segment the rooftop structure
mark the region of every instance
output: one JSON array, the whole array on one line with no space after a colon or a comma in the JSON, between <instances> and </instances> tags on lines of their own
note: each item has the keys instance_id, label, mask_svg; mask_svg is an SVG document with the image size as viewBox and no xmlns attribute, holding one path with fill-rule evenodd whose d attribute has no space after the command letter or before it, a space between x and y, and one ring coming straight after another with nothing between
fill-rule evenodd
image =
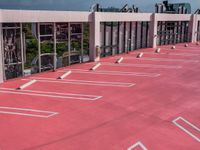
<instances>
[{"instance_id":1,"label":"rooftop structure","mask_svg":"<svg viewBox=\"0 0 200 150\"><path fill-rule=\"evenodd\" d=\"M121 12L78 12L56 11L43 11L21 10L0 10L1 34L3 40L1 44L2 46L1 63L1 71L0 81L2 82L6 80L22 76L26 74L41 72L51 69L56 70L57 68L67 66L76 63L82 63L88 61L96 61L103 57L114 55L142 48L156 47L159 45L173 44L187 42L195 42L199 40L200 36L200 29L199 24L200 16L197 14L170 14L138 13L122 13L125 8L124 6ZM98 53L97 51L97 47L99 47Z\"/></svg>"},{"instance_id":2,"label":"rooftop structure","mask_svg":"<svg viewBox=\"0 0 200 150\"><path fill-rule=\"evenodd\" d=\"M112 8L102 8L98 5L93 6L91 12L85 12L30 10L0 10L0 130L0 150L108 150L134 150L138 149L147 150L199 150L200 134L199 114L200 96L200 15L198 10L195 14L189 13L189 7L185 4L172 5L165 2L167 10L163 13L140 13L136 7L125 5L122 9Z\"/></svg>"},{"instance_id":3,"label":"rooftop structure","mask_svg":"<svg viewBox=\"0 0 200 150\"><path fill-rule=\"evenodd\" d=\"M130 6L127 4L125 5L121 8L110 7L106 8L103 8L99 5L101 4L94 4L91 8L91 10L89 11L94 12L118 12L131 13L135 13L139 11L138 7L133 6L135 5Z\"/></svg>"},{"instance_id":4,"label":"rooftop structure","mask_svg":"<svg viewBox=\"0 0 200 150\"><path fill-rule=\"evenodd\" d=\"M168 3L168 1L163 1L163 3L157 3L156 6L156 13L163 13L178 14L190 14L191 12L191 7L190 3Z\"/></svg>"}]
</instances>

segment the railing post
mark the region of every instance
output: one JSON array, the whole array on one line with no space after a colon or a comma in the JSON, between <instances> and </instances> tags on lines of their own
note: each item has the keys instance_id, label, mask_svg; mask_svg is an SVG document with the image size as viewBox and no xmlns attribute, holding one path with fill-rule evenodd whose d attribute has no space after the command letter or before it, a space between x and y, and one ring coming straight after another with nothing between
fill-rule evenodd
<instances>
[{"instance_id":1,"label":"railing post","mask_svg":"<svg viewBox=\"0 0 200 150\"><path fill-rule=\"evenodd\" d=\"M189 24L190 42L194 43L197 42L197 27L198 25L197 16L198 15L194 14L192 15L191 16L190 23Z\"/></svg>"},{"instance_id":2,"label":"railing post","mask_svg":"<svg viewBox=\"0 0 200 150\"><path fill-rule=\"evenodd\" d=\"M156 19L156 14L155 13L151 15L150 25L149 30L149 35L150 33L149 38L150 36L149 40L151 41L149 41L151 49L152 48L156 48L157 46L157 25L158 23Z\"/></svg>"},{"instance_id":3,"label":"railing post","mask_svg":"<svg viewBox=\"0 0 200 150\"><path fill-rule=\"evenodd\" d=\"M4 58L3 53L3 46L2 42L3 38L2 27L2 23L0 23L0 83L4 82L3 81L4 72L3 67L3 63L4 65L3 60L3 56Z\"/></svg>"},{"instance_id":4,"label":"railing post","mask_svg":"<svg viewBox=\"0 0 200 150\"><path fill-rule=\"evenodd\" d=\"M99 17L97 12L95 12L91 14L92 20L90 23L90 60L93 61L99 61L100 58L98 54L97 53L96 48L99 47L100 47L100 22Z\"/></svg>"}]
</instances>

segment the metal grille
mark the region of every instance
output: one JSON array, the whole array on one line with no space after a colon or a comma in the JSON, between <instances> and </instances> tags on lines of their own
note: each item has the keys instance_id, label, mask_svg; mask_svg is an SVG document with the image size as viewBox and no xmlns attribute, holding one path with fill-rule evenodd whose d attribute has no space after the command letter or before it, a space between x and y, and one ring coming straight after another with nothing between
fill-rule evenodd
<instances>
[{"instance_id":1,"label":"metal grille","mask_svg":"<svg viewBox=\"0 0 200 150\"><path fill-rule=\"evenodd\" d=\"M160 45L176 44L177 43L189 42L189 22L186 21L170 22L159 21L158 24L158 31L157 36L158 34L157 44Z\"/></svg>"},{"instance_id":2,"label":"metal grille","mask_svg":"<svg viewBox=\"0 0 200 150\"><path fill-rule=\"evenodd\" d=\"M102 22L101 25L101 57L111 56L112 55L116 54L125 53L129 51L138 49L142 48L146 48L149 47L149 22Z\"/></svg>"},{"instance_id":3,"label":"metal grille","mask_svg":"<svg viewBox=\"0 0 200 150\"><path fill-rule=\"evenodd\" d=\"M197 41L200 41L200 21L198 21L197 34Z\"/></svg>"},{"instance_id":4,"label":"metal grille","mask_svg":"<svg viewBox=\"0 0 200 150\"><path fill-rule=\"evenodd\" d=\"M21 24L17 23L4 23L2 27L3 31L3 50L4 58L3 56L4 64L4 78L5 80L15 78L23 75L23 67L24 69L23 62L23 55L22 38L22 28Z\"/></svg>"}]
</instances>

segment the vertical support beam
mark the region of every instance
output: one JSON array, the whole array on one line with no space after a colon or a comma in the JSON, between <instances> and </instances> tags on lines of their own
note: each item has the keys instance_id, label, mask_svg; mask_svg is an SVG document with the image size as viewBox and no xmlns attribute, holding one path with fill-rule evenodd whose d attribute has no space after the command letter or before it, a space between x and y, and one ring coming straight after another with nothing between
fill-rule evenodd
<instances>
[{"instance_id":1,"label":"vertical support beam","mask_svg":"<svg viewBox=\"0 0 200 150\"><path fill-rule=\"evenodd\" d=\"M5 80L3 79L4 77L4 67L3 56L4 58L3 51L3 36L2 27L2 23L0 23L0 83L1 83Z\"/></svg>"},{"instance_id":2,"label":"vertical support beam","mask_svg":"<svg viewBox=\"0 0 200 150\"><path fill-rule=\"evenodd\" d=\"M71 63L71 25L69 21L68 23L68 65L72 64Z\"/></svg>"},{"instance_id":3,"label":"vertical support beam","mask_svg":"<svg viewBox=\"0 0 200 150\"><path fill-rule=\"evenodd\" d=\"M41 71L41 45L40 32L40 24L39 21L37 25L38 39L38 62L39 74Z\"/></svg>"},{"instance_id":4,"label":"vertical support beam","mask_svg":"<svg viewBox=\"0 0 200 150\"><path fill-rule=\"evenodd\" d=\"M24 63L28 62L27 61L26 54L27 49L26 51L26 36L24 32L23 35L23 42L24 56Z\"/></svg>"},{"instance_id":5,"label":"vertical support beam","mask_svg":"<svg viewBox=\"0 0 200 150\"><path fill-rule=\"evenodd\" d=\"M197 34L197 41L199 41L200 39L200 21L198 20L196 21L198 21Z\"/></svg>"},{"instance_id":6,"label":"vertical support beam","mask_svg":"<svg viewBox=\"0 0 200 150\"><path fill-rule=\"evenodd\" d=\"M183 22L181 20L180 27L180 43L184 42L183 41Z\"/></svg>"},{"instance_id":7,"label":"vertical support beam","mask_svg":"<svg viewBox=\"0 0 200 150\"><path fill-rule=\"evenodd\" d=\"M136 20L135 25L135 49L139 48L138 47L138 22Z\"/></svg>"},{"instance_id":8,"label":"vertical support beam","mask_svg":"<svg viewBox=\"0 0 200 150\"><path fill-rule=\"evenodd\" d=\"M119 52L120 44L119 46L120 40L120 22L118 22L117 29L117 54L121 53Z\"/></svg>"},{"instance_id":9,"label":"vertical support beam","mask_svg":"<svg viewBox=\"0 0 200 150\"><path fill-rule=\"evenodd\" d=\"M159 45L162 45L162 40L163 32L162 27L163 21L159 21L158 23L159 33L159 38L158 36L159 41Z\"/></svg>"},{"instance_id":10,"label":"vertical support beam","mask_svg":"<svg viewBox=\"0 0 200 150\"><path fill-rule=\"evenodd\" d=\"M172 23L174 24L173 31L173 33L172 44L176 44L176 22Z\"/></svg>"},{"instance_id":11,"label":"vertical support beam","mask_svg":"<svg viewBox=\"0 0 200 150\"><path fill-rule=\"evenodd\" d=\"M84 59L83 61L84 53L84 45L83 47L84 41L84 24L82 22L81 27L82 32L81 35L81 63L83 63Z\"/></svg>"},{"instance_id":12,"label":"vertical support beam","mask_svg":"<svg viewBox=\"0 0 200 150\"><path fill-rule=\"evenodd\" d=\"M57 29L56 28L56 24L54 21L53 26L53 31L54 39L53 37L54 47L54 56L53 67L53 71L55 71L57 67L57 56L56 58L57 54L57 50L56 49L57 47L56 42L57 44L57 40L56 37L57 39L56 35Z\"/></svg>"},{"instance_id":13,"label":"vertical support beam","mask_svg":"<svg viewBox=\"0 0 200 150\"><path fill-rule=\"evenodd\" d=\"M156 14L155 13L151 15L151 18L149 30L150 37L149 35L150 39L149 43L151 48L156 48L157 44L157 23L158 23L156 19Z\"/></svg>"},{"instance_id":14,"label":"vertical support beam","mask_svg":"<svg viewBox=\"0 0 200 150\"><path fill-rule=\"evenodd\" d=\"M148 42L149 38L148 39L149 33L149 22L146 22L146 29L145 42L145 48L149 47L148 46Z\"/></svg>"},{"instance_id":15,"label":"vertical support beam","mask_svg":"<svg viewBox=\"0 0 200 150\"><path fill-rule=\"evenodd\" d=\"M168 44L169 36L168 35L167 26L165 22L164 25L164 45Z\"/></svg>"},{"instance_id":16,"label":"vertical support beam","mask_svg":"<svg viewBox=\"0 0 200 150\"><path fill-rule=\"evenodd\" d=\"M107 39L107 34L106 36L107 30L107 26L105 21L103 24L104 28L103 33L103 54L104 58L106 55L106 51L107 43L106 45Z\"/></svg>"},{"instance_id":17,"label":"vertical support beam","mask_svg":"<svg viewBox=\"0 0 200 150\"><path fill-rule=\"evenodd\" d=\"M23 43L24 45L23 38L23 34L22 23L20 23L20 40L21 44L20 42L21 48L21 59L22 65L21 63L22 67L22 76L24 76L24 47Z\"/></svg>"},{"instance_id":18,"label":"vertical support beam","mask_svg":"<svg viewBox=\"0 0 200 150\"><path fill-rule=\"evenodd\" d=\"M111 26L110 33L111 31L110 35L111 34L110 44L111 48L110 46L111 54L112 55L114 55L115 54L113 50L113 22L111 22Z\"/></svg>"},{"instance_id":19,"label":"vertical support beam","mask_svg":"<svg viewBox=\"0 0 200 150\"><path fill-rule=\"evenodd\" d=\"M128 45L128 52L131 51L132 39L132 22L130 22L129 25L129 37L128 42L129 40Z\"/></svg>"},{"instance_id":20,"label":"vertical support beam","mask_svg":"<svg viewBox=\"0 0 200 150\"><path fill-rule=\"evenodd\" d=\"M93 61L98 61L100 60L100 56L98 56L96 49L97 46L101 47L100 46L100 23L99 19L100 21L98 14L98 12L95 12L91 14L93 18L92 22L90 24L90 60Z\"/></svg>"},{"instance_id":21,"label":"vertical support beam","mask_svg":"<svg viewBox=\"0 0 200 150\"><path fill-rule=\"evenodd\" d=\"M197 42L197 23L198 23L197 19L197 15L195 14L194 13L191 17L189 25L189 31L190 35L189 33L190 37L190 42L195 43L193 42Z\"/></svg>"},{"instance_id":22,"label":"vertical support beam","mask_svg":"<svg viewBox=\"0 0 200 150\"><path fill-rule=\"evenodd\" d=\"M124 22L123 35L123 53L127 52L126 51L126 22Z\"/></svg>"},{"instance_id":23,"label":"vertical support beam","mask_svg":"<svg viewBox=\"0 0 200 150\"><path fill-rule=\"evenodd\" d=\"M143 32L144 26L144 22L143 21L140 23L141 27L140 40L140 48L143 48L143 44L144 40L143 42L144 37Z\"/></svg>"}]
</instances>

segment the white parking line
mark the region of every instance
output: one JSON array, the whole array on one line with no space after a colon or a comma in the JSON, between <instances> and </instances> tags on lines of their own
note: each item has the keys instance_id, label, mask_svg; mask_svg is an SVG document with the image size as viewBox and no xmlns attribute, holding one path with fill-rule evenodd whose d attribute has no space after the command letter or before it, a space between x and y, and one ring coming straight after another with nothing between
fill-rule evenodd
<instances>
[{"instance_id":1,"label":"white parking line","mask_svg":"<svg viewBox=\"0 0 200 150\"><path fill-rule=\"evenodd\" d=\"M140 141L136 143L127 149L128 150L132 150L139 146L140 147L144 150L148 150Z\"/></svg>"},{"instance_id":2,"label":"white parking line","mask_svg":"<svg viewBox=\"0 0 200 150\"><path fill-rule=\"evenodd\" d=\"M86 100L90 100L92 101L97 100L103 97L101 96L90 95L80 94L66 93L50 92L38 91L32 90L28 90L18 91L14 89L8 88L0 88L0 93L13 94L19 95L23 95L43 97L55 98L66 99L71 99Z\"/></svg>"},{"instance_id":3,"label":"white parking line","mask_svg":"<svg viewBox=\"0 0 200 150\"><path fill-rule=\"evenodd\" d=\"M181 47L176 47L176 50L173 50L169 48L169 49L168 48L161 48L161 50L177 51L178 52L179 51L180 52L180 51L187 51L187 52L200 52L200 50L197 50L198 48L189 48L189 49L182 49L183 47L181 48ZM199 49L200 49L200 48Z\"/></svg>"},{"instance_id":4,"label":"white parking line","mask_svg":"<svg viewBox=\"0 0 200 150\"><path fill-rule=\"evenodd\" d=\"M84 85L104 86L119 87L131 87L137 84L134 83L130 83L118 82L110 82L100 81L96 81L80 80L70 80L68 79L60 81L56 80L57 79L49 78L35 77L31 77L31 79L34 79L38 81L39 82L55 83L68 84ZM31 80L29 79L21 79L24 80Z\"/></svg>"},{"instance_id":5,"label":"white parking line","mask_svg":"<svg viewBox=\"0 0 200 150\"><path fill-rule=\"evenodd\" d=\"M181 53L169 52L163 53L165 52L160 53L150 52L144 52L144 54L148 54L161 55L169 55L182 56L200 56L200 54L188 53Z\"/></svg>"},{"instance_id":6,"label":"white parking line","mask_svg":"<svg viewBox=\"0 0 200 150\"><path fill-rule=\"evenodd\" d=\"M126 76L135 76L150 77L158 77L161 75L156 73L151 73L135 72L128 72L112 71L106 71L102 70L102 71L91 72L87 70L77 69L70 69L73 70L74 73L80 73L84 74L82 73L89 74L96 74L111 75ZM60 72L64 72L65 70L63 71L57 71Z\"/></svg>"},{"instance_id":7,"label":"white parking line","mask_svg":"<svg viewBox=\"0 0 200 150\"><path fill-rule=\"evenodd\" d=\"M58 112L54 112L41 110L30 109L24 108L20 108L10 107L0 106L0 114L18 115L25 116L33 117L48 118L59 114Z\"/></svg>"},{"instance_id":8,"label":"white parking line","mask_svg":"<svg viewBox=\"0 0 200 150\"><path fill-rule=\"evenodd\" d=\"M162 58L152 58L144 57L139 59L140 60L145 60L158 61L171 61L184 62L195 62L195 63L199 62L199 60L195 60L181 59L176 59ZM131 59L138 60L137 58L131 57L124 57L124 59Z\"/></svg>"},{"instance_id":9,"label":"white parking line","mask_svg":"<svg viewBox=\"0 0 200 150\"><path fill-rule=\"evenodd\" d=\"M169 65L161 65L147 64L136 64L126 63L122 63L117 65L113 63L102 63L102 65L113 66L120 66L135 67L140 67L144 68L142 67L149 68L154 68L169 69L181 69L182 67L183 66Z\"/></svg>"},{"instance_id":10,"label":"white parking line","mask_svg":"<svg viewBox=\"0 0 200 150\"><path fill-rule=\"evenodd\" d=\"M200 142L200 138L199 138L186 129L178 123L176 122L179 120L181 120L190 126L197 131L200 132L200 128L197 127L188 121L181 117L178 117L172 121L176 126L185 132L193 138L199 142Z\"/></svg>"}]
</instances>

